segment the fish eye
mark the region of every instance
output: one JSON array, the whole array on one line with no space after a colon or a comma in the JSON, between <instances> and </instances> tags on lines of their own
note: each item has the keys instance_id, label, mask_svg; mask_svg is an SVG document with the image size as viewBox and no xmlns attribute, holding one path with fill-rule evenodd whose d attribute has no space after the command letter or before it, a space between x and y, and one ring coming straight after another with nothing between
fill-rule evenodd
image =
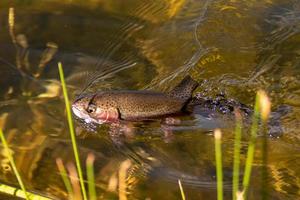
<instances>
[{"instance_id":1,"label":"fish eye","mask_svg":"<svg viewBox=\"0 0 300 200\"><path fill-rule=\"evenodd\" d=\"M87 109L88 114L89 113L92 113L96 111L96 105L92 104L90 104Z\"/></svg>"}]
</instances>

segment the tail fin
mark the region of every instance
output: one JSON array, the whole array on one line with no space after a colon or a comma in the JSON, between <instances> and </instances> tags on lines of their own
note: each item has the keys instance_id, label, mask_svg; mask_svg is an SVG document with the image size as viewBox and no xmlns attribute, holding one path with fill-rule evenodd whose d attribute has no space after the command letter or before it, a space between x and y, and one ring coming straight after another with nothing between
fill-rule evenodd
<instances>
[{"instance_id":1,"label":"tail fin","mask_svg":"<svg viewBox=\"0 0 300 200\"><path fill-rule=\"evenodd\" d=\"M167 93L169 96L181 99L185 101L189 100L191 98L193 91L197 88L199 84L198 82L194 80L189 76L189 75L185 77L174 89Z\"/></svg>"}]
</instances>

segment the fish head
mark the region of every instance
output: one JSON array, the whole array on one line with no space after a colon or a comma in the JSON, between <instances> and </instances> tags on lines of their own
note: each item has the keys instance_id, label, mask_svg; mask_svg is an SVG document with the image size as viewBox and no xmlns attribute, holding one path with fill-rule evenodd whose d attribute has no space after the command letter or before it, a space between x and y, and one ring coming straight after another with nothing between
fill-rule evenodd
<instances>
[{"instance_id":1,"label":"fish head","mask_svg":"<svg viewBox=\"0 0 300 200\"><path fill-rule=\"evenodd\" d=\"M76 116L81 119L88 123L93 122L94 122L93 118L89 115L93 112L91 105L90 107L89 105L93 97L93 95L83 95L85 96L80 96L80 97L76 99L72 105L72 110L75 115Z\"/></svg>"},{"instance_id":2,"label":"fish head","mask_svg":"<svg viewBox=\"0 0 300 200\"><path fill-rule=\"evenodd\" d=\"M94 123L101 124L111 122L115 122L119 117L118 109L114 107L110 104L106 104L100 103L105 100L101 95L93 94L88 94L80 97L76 99L72 105L72 110L75 115L79 118L83 120L87 123Z\"/></svg>"}]
</instances>

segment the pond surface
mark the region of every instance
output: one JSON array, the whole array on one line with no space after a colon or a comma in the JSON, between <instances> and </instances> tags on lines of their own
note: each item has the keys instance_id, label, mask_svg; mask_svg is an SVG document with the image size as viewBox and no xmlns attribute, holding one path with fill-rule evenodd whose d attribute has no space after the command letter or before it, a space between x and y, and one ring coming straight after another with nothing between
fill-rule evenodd
<instances>
[{"instance_id":1,"label":"pond surface","mask_svg":"<svg viewBox=\"0 0 300 200\"><path fill-rule=\"evenodd\" d=\"M82 92L113 89L147 89L159 91L168 91L178 83L187 73L202 84L195 92L209 98L221 94L252 107L256 91L262 88L270 95L274 113L282 105L289 106L290 111L280 118L282 133L268 138L267 180L262 178L262 138L258 137L252 177L249 192L249 199L257 199L268 188L269 199L297 199L300 195L300 17L300 0L226 1L218 0L140 1L136 0L40 1L35 0L17 1L1 0L0 7L0 85L0 124L11 147L18 168L28 190L57 199L67 199L67 193L56 166L56 159L61 158L64 163L73 162L73 153L58 72L57 63L62 62L64 69L70 98L74 100ZM131 164L127 177L128 184L126 190L128 199L181 199L177 179L181 180L187 199L216 199L216 188L214 138L212 134L215 128L222 128L224 180L225 199L231 199L231 189L234 129L233 116L203 109L199 106L191 115L180 117L180 125L169 126L171 133L166 135L159 121L129 124L127 135L115 138L110 137L110 126L104 125L91 129L78 120L74 120L81 159L84 166L87 155L92 152L95 156L95 176L99 199L118 199L118 190L116 184L120 165L129 159ZM17 186L17 182L2 148L1 159L0 183ZM241 162L243 168L248 144L249 134L245 129L243 136Z\"/></svg>"}]
</instances>

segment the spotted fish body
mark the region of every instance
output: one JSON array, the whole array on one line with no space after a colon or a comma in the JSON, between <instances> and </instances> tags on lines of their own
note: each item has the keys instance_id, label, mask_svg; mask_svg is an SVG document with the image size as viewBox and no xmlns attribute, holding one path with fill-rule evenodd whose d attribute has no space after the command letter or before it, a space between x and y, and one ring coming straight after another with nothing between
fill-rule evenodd
<instances>
[{"instance_id":1,"label":"spotted fish body","mask_svg":"<svg viewBox=\"0 0 300 200\"><path fill-rule=\"evenodd\" d=\"M103 91L92 94L86 94L79 98L73 103L72 108L73 111L76 116L88 122L102 123L109 122L113 122L119 120L140 120L159 117L176 113L181 112L185 105L188 103L192 96L193 91L198 87L198 83L188 76L181 81L181 83L168 93L163 93L151 91Z\"/></svg>"}]
</instances>

